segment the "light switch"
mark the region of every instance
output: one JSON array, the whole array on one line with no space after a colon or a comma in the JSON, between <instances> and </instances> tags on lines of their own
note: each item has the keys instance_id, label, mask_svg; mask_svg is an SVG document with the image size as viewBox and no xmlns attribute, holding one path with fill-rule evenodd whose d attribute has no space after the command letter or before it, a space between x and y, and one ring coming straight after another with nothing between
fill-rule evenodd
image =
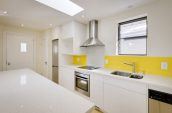
<instances>
[{"instance_id":1,"label":"light switch","mask_svg":"<svg viewBox=\"0 0 172 113\"><path fill-rule=\"evenodd\" d=\"M161 62L161 70L167 70L168 68L168 63L166 62Z\"/></svg>"}]
</instances>

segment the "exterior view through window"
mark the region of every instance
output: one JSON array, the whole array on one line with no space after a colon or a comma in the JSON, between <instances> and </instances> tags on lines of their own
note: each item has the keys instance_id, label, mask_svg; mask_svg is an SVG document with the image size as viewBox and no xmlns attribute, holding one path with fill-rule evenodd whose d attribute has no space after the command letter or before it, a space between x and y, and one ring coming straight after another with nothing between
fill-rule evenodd
<instances>
[{"instance_id":1,"label":"exterior view through window","mask_svg":"<svg viewBox=\"0 0 172 113\"><path fill-rule=\"evenodd\" d=\"M121 55L146 55L147 53L147 17L143 17L141 18L140 18L124 22L120 23L119 22L118 31L118 54Z\"/></svg>"},{"instance_id":2,"label":"exterior view through window","mask_svg":"<svg viewBox=\"0 0 172 113\"><path fill-rule=\"evenodd\" d=\"M23 43L23 41L20 45L20 52L22 53L26 53L27 51L27 43Z\"/></svg>"}]
</instances>

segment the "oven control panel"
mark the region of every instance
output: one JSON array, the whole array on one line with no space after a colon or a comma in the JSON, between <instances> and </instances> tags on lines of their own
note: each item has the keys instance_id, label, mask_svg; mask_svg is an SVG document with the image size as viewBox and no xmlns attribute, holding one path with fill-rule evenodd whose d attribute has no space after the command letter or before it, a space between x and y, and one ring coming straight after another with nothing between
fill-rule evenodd
<instances>
[{"instance_id":1,"label":"oven control panel","mask_svg":"<svg viewBox=\"0 0 172 113\"><path fill-rule=\"evenodd\" d=\"M90 75L88 74L83 73L75 71L75 76L81 76L79 77L89 78Z\"/></svg>"}]
</instances>

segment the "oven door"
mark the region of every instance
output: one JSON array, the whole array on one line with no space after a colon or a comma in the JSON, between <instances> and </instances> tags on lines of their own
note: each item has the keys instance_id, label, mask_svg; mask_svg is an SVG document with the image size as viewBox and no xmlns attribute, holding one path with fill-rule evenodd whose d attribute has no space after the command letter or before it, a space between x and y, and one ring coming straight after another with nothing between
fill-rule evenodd
<instances>
[{"instance_id":1,"label":"oven door","mask_svg":"<svg viewBox=\"0 0 172 113\"><path fill-rule=\"evenodd\" d=\"M89 88L90 90L89 85L89 79L87 78L82 77L78 76L75 76L75 89L79 92L87 96L89 96Z\"/></svg>"}]
</instances>

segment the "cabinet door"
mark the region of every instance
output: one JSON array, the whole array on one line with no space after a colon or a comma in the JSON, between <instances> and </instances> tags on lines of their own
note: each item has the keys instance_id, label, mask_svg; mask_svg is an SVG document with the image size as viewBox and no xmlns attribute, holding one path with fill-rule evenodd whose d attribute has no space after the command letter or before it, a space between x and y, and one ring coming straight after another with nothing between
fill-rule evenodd
<instances>
[{"instance_id":1,"label":"cabinet door","mask_svg":"<svg viewBox=\"0 0 172 113\"><path fill-rule=\"evenodd\" d=\"M160 106L160 112L158 113L172 113L172 105L170 104L165 103L161 102L159 102Z\"/></svg>"},{"instance_id":2,"label":"cabinet door","mask_svg":"<svg viewBox=\"0 0 172 113\"><path fill-rule=\"evenodd\" d=\"M59 68L59 85L64 86L64 72L62 68Z\"/></svg>"},{"instance_id":3,"label":"cabinet door","mask_svg":"<svg viewBox=\"0 0 172 113\"><path fill-rule=\"evenodd\" d=\"M160 113L160 106L159 101L153 99L149 99L149 113Z\"/></svg>"},{"instance_id":4,"label":"cabinet door","mask_svg":"<svg viewBox=\"0 0 172 113\"><path fill-rule=\"evenodd\" d=\"M62 67L60 67L59 72L59 84L64 87L72 91L74 90L74 70L70 68Z\"/></svg>"},{"instance_id":5,"label":"cabinet door","mask_svg":"<svg viewBox=\"0 0 172 113\"><path fill-rule=\"evenodd\" d=\"M107 111L109 113L147 113L147 99L146 95L144 95L131 91L127 90L123 88L118 87L120 86L116 86L109 84L105 83L104 86L104 107L105 111Z\"/></svg>"},{"instance_id":6,"label":"cabinet door","mask_svg":"<svg viewBox=\"0 0 172 113\"><path fill-rule=\"evenodd\" d=\"M59 39L60 35L60 27L54 27L56 28L52 29L52 40Z\"/></svg>"},{"instance_id":7,"label":"cabinet door","mask_svg":"<svg viewBox=\"0 0 172 113\"><path fill-rule=\"evenodd\" d=\"M73 21L71 22L70 22L66 24L65 23L62 27L62 37L63 39L68 38L73 38L75 34L75 30L74 23Z\"/></svg>"},{"instance_id":8,"label":"cabinet door","mask_svg":"<svg viewBox=\"0 0 172 113\"><path fill-rule=\"evenodd\" d=\"M92 101L97 105L95 106L99 107L103 109L103 76L101 75L91 74L90 79L90 95L91 101Z\"/></svg>"}]
</instances>

